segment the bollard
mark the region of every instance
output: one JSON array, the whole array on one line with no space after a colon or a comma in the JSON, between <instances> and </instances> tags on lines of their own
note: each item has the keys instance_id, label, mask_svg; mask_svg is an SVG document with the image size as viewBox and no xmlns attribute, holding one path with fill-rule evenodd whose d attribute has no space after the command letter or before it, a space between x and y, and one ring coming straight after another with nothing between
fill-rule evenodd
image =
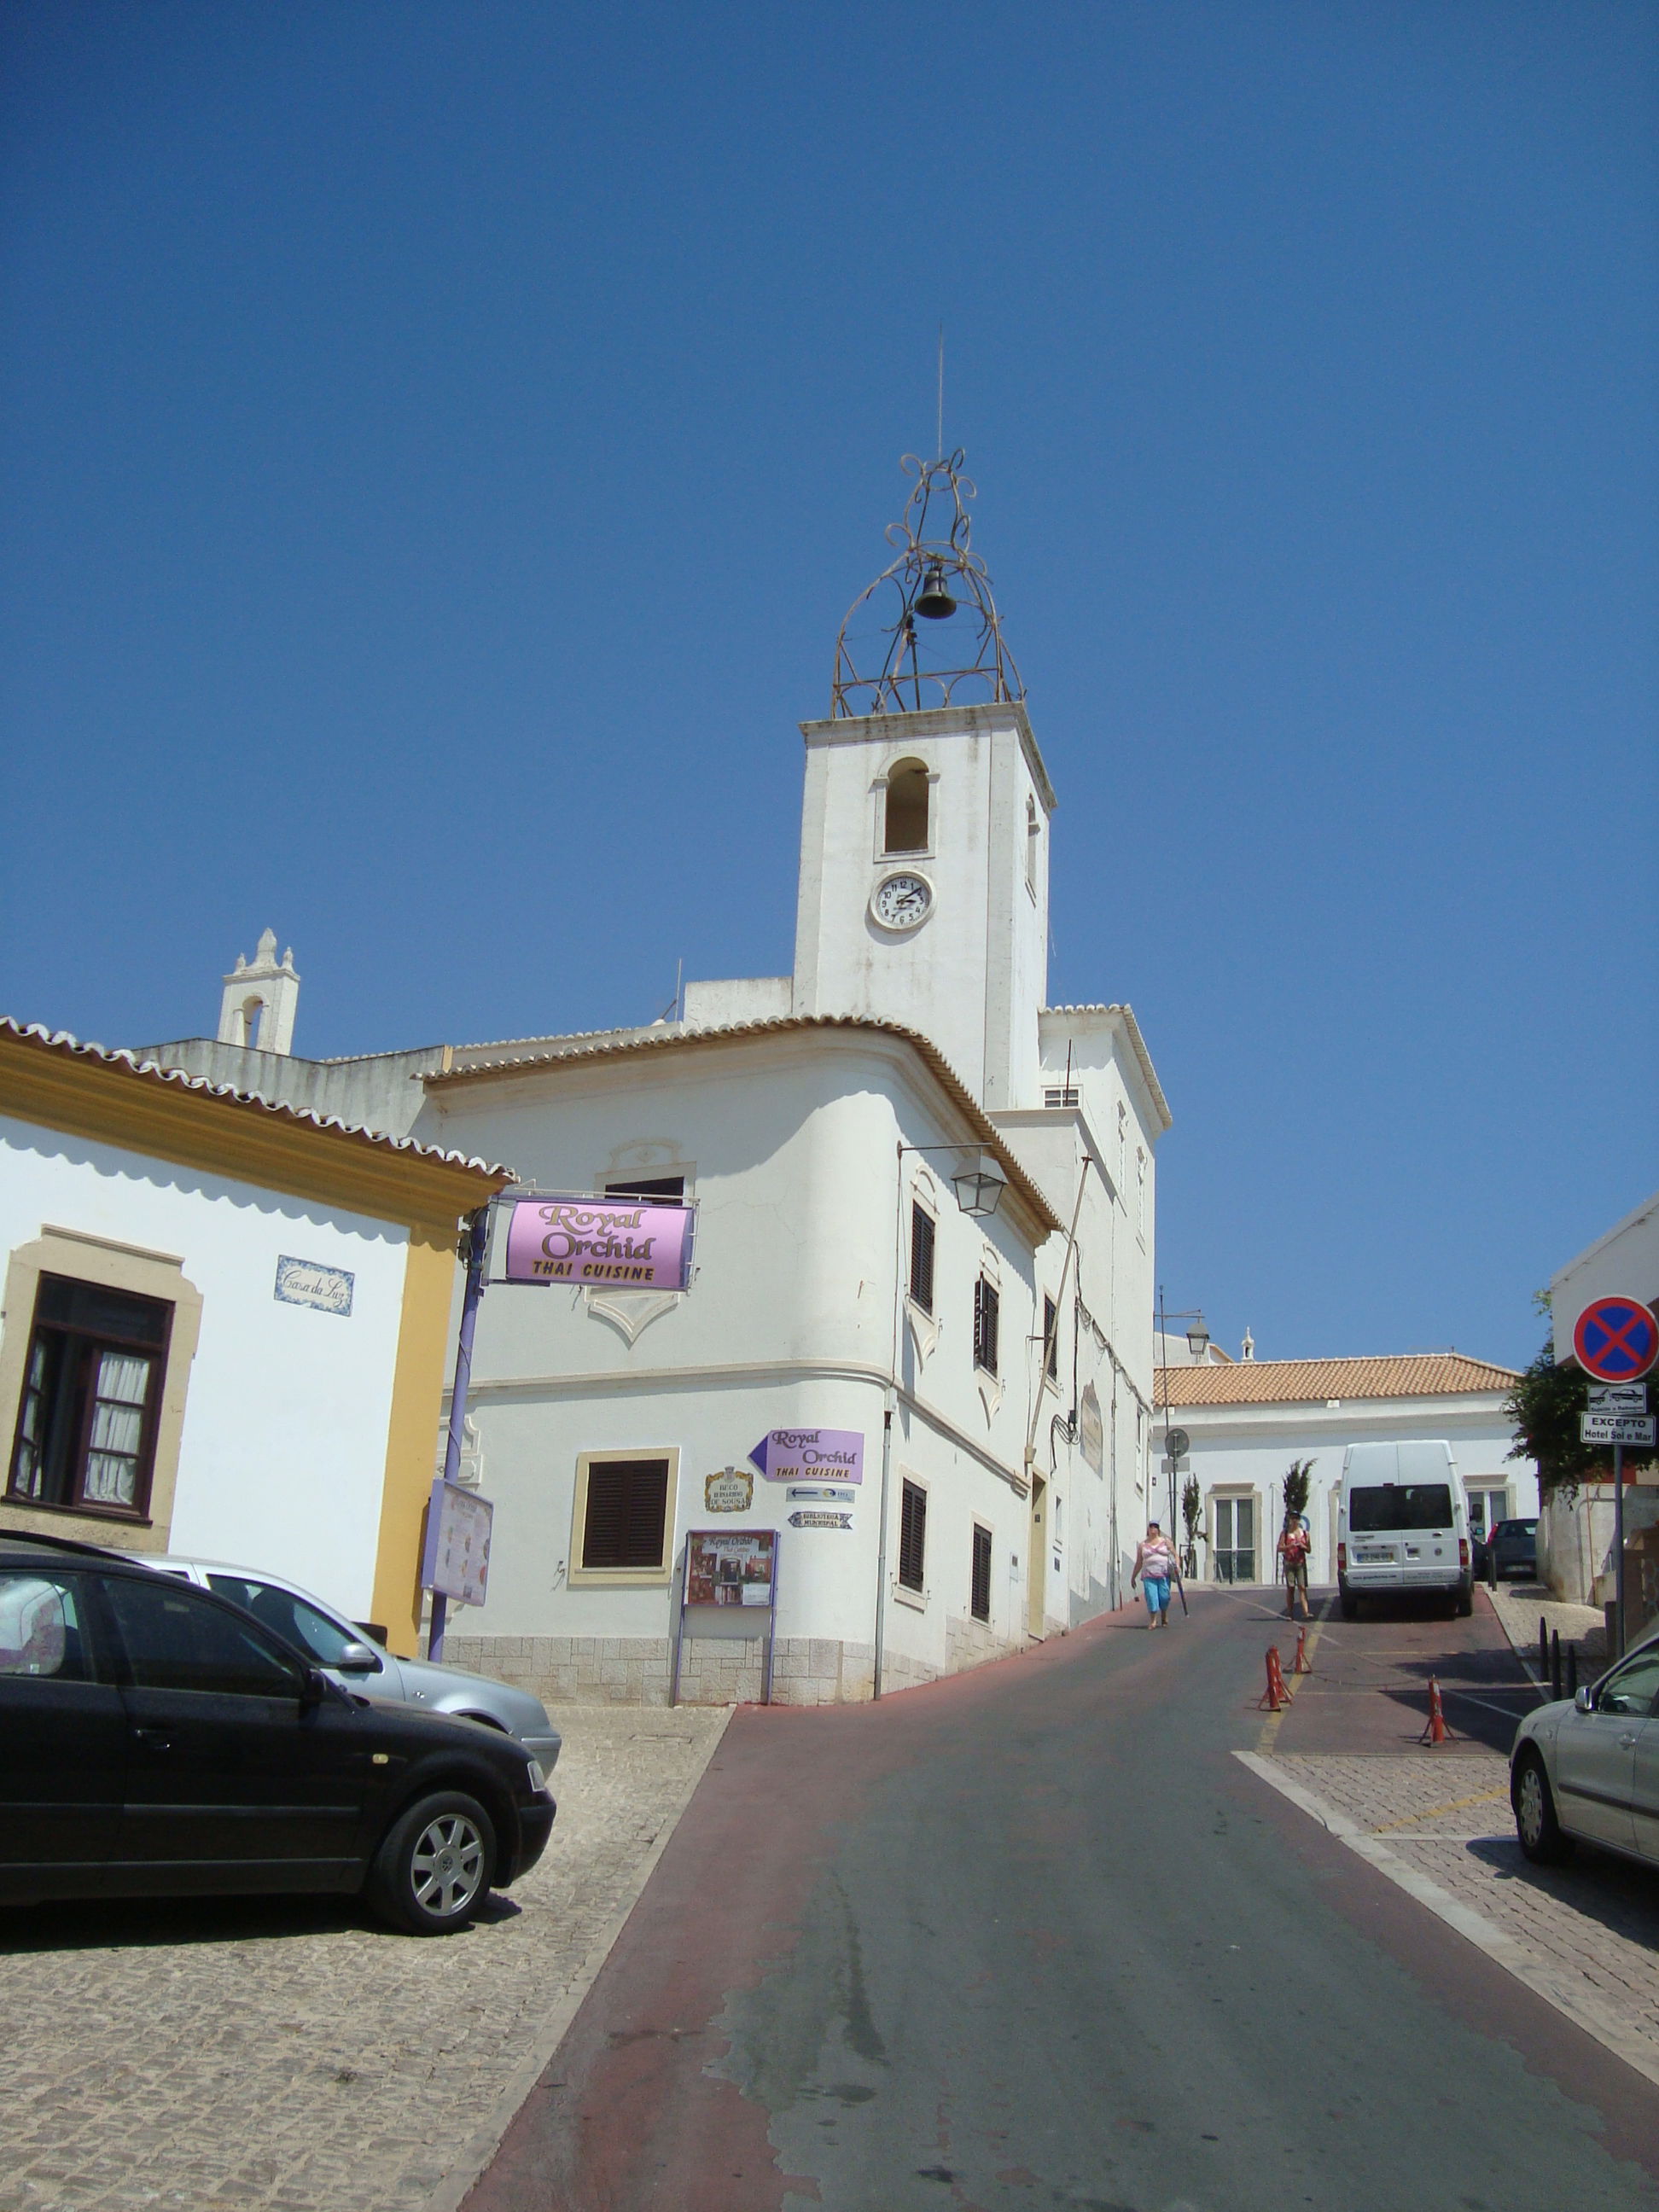
<instances>
[{"instance_id":1,"label":"bollard","mask_svg":"<svg viewBox=\"0 0 1659 2212\"><path fill-rule=\"evenodd\" d=\"M1442 1698L1437 1678L1431 1676L1429 1685L1429 1715L1424 1731L1418 1740L1420 1744L1437 1746L1451 1740L1451 1734L1445 1722Z\"/></svg>"},{"instance_id":2,"label":"bollard","mask_svg":"<svg viewBox=\"0 0 1659 2212\"><path fill-rule=\"evenodd\" d=\"M1562 1696L1562 1663L1559 1631L1552 1632L1550 1642L1550 1678L1553 1698L1559 1701Z\"/></svg>"},{"instance_id":3,"label":"bollard","mask_svg":"<svg viewBox=\"0 0 1659 2212\"><path fill-rule=\"evenodd\" d=\"M1575 1641L1567 1646L1567 1664L1566 1698L1576 1701L1578 1686L1577 1648Z\"/></svg>"},{"instance_id":4,"label":"bollard","mask_svg":"<svg viewBox=\"0 0 1659 2212\"><path fill-rule=\"evenodd\" d=\"M1487 1547L1486 1579L1489 1588L1497 1589L1498 1578L1495 1551L1489 1543Z\"/></svg>"},{"instance_id":5,"label":"bollard","mask_svg":"<svg viewBox=\"0 0 1659 2212\"><path fill-rule=\"evenodd\" d=\"M1310 1674L1313 1670L1306 1652L1307 1629L1304 1625L1298 1632L1297 1646L1291 1671L1297 1675Z\"/></svg>"},{"instance_id":6,"label":"bollard","mask_svg":"<svg viewBox=\"0 0 1659 2212\"><path fill-rule=\"evenodd\" d=\"M1267 1686L1263 1696L1258 1702L1257 1709L1278 1712L1290 1701L1284 1680L1279 1655L1276 1647L1268 1647L1266 1655Z\"/></svg>"},{"instance_id":7,"label":"bollard","mask_svg":"<svg viewBox=\"0 0 1659 2212\"><path fill-rule=\"evenodd\" d=\"M1539 1676L1540 1683L1547 1678L1549 1671L1547 1632L1546 1619L1540 1614L1539 1627Z\"/></svg>"}]
</instances>

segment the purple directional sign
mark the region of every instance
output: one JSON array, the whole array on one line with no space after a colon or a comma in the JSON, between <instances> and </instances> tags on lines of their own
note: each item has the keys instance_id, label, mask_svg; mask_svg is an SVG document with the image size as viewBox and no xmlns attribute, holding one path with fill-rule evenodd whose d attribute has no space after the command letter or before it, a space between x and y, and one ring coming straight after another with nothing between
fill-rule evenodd
<instances>
[{"instance_id":1,"label":"purple directional sign","mask_svg":"<svg viewBox=\"0 0 1659 2212\"><path fill-rule=\"evenodd\" d=\"M769 1480L793 1483L827 1478L842 1484L860 1484L862 1480L864 1433L830 1429L792 1428L770 1431L748 1455L764 1477Z\"/></svg>"}]
</instances>

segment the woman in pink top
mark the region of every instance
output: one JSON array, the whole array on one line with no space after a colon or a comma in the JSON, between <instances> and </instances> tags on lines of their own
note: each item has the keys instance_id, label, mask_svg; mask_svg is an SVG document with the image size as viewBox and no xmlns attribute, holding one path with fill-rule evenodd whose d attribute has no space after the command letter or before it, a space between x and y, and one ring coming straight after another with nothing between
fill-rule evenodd
<instances>
[{"instance_id":1,"label":"woman in pink top","mask_svg":"<svg viewBox=\"0 0 1659 2212\"><path fill-rule=\"evenodd\" d=\"M1131 1578L1132 1589L1137 1579L1140 1580L1149 1614L1149 1628L1155 1629L1168 1623L1170 1579L1179 1580L1178 1564L1173 1546L1162 1535L1158 1521L1149 1522L1146 1537L1139 1546Z\"/></svg>"}]
</instances>

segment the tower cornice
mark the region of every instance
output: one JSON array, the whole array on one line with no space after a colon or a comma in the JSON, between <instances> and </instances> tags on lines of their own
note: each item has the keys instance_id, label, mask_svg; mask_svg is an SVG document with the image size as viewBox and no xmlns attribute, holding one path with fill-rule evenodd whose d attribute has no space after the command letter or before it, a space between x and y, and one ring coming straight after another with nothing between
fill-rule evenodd
<instances>
[{"instance_id":1,"label":"tower cornice","mask_svg":"<svg viewBox=\"0 0 1659 2212\"><path fill-rule=\"evenodd\" d=\"M902 748L912 739L947 738L969 732L1016 731L1034 782L1048 813L1053 813L1058 803L1025 708L1022 702L977 702L890 714L828 718L801 722L799 726L807 747L878 744L884 748Z\"/></svg>"}]
</instances>

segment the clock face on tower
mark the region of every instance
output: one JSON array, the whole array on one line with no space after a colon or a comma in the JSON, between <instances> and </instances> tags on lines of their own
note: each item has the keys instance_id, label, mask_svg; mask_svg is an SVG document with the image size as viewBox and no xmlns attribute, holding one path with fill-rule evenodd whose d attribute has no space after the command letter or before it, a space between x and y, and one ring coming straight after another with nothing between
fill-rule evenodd
<instances>
[{"instance_id":1,"label":"clock face on tower","mask_svg":"<svg viewBox=\"0 0 1659 2212\"><path fill-rule=\"evenodd\" d=\"M870 902L874 919L887 929L903 931L915 927L930 914L933 896L932 886L926 878L916 873L901 872L888 876L878 886Z\"/></svg>"}]
</instances>

